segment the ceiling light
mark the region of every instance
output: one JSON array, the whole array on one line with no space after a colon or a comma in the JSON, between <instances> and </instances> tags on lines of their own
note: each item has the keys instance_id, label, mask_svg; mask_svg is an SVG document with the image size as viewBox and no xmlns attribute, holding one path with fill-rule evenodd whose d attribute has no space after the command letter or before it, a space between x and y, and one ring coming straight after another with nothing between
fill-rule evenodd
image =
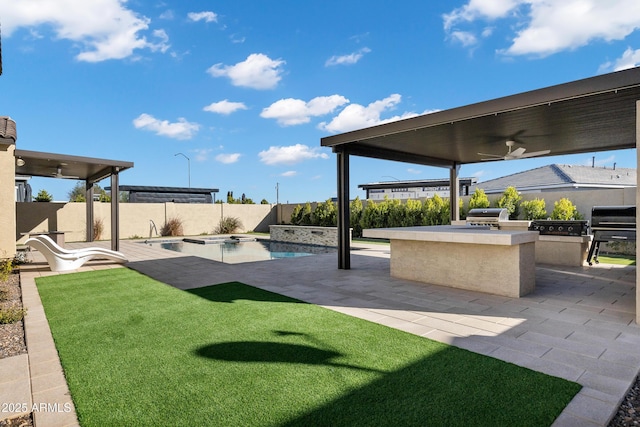
<instances>
[{"instance_id":1,"label":"ceiling light","mask_svg":"<svg viewBox=\"0 0 640 427\"><path fill-rule=\"evenodd\" d=\"M25 165L25 161L21 158L17 158L16 161L16 165L19 167L21 167Z\"/></svg>"}]
</instances>

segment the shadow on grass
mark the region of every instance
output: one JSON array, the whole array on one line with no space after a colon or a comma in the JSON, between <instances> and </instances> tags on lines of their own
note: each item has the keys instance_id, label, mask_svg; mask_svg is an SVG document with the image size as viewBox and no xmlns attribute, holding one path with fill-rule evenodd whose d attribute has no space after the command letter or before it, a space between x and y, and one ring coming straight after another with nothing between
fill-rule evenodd
<instances>
[{"instance_id":1,"label":"shadow on grass","mask_svg":"<svg viewBox=\"0 0 640 427\"><path fill-rule=\"evenodd\" d=\"M541 374L511 365L505 370L504 363L497 360L481 367L473 362L474 358L467 358L460 349L449 348L431 355L396 371L385 374L366 385L355 389L282 425L287 427L304 426L455 426L463 425L484 426L550 426L580 389L580 385L552 377L542 378Z\"/></svg>"},{"instance_id":2,"label":"shadow on grass","mask_svg":"<svg viewBox=\"0 0 640 427\"><path fill-rule=\"evenodd\" d=\"M550 426L581 387L577 384L551 377L486 357L479 365L477 355L457 348L446 348L396 371L388 372L338 363L332 360L344 355L340 353L305 345L270 342L240 341L213 344L199 348L196 352L199 356L223 361L255 363L278 363L331 366L336 368L355 369L379 374L369 383L352 389L344 394L287 422L282 426L426 426L430 425L519 426Z\"/></svg>"},{"instance_id":3,"label":"shadow on grass","mask_svg":"<svg viewBox=\"0 0 640 427\"><path fill-rule=\"evenodd\" d=\"M213 302L222 302L231 303L243 300L273 302L291 303L308 304L299 300L282 295L257 288L245 285L239 282L231 282L210 286L186 290L186 292L195 295Z\"/></svg>"},{"instance_id":4,"label":"shadow on grass","mask_svg":"<svg viewBox=\"0 0 640 427\"><path fill-rule=\"evenodd\" d=\"M383 373L383 371L336 362L332 360L346 355L335 351L322 349L307 345L272 342L250 341L241 341L239 342L227 342L211 344L197 349L195 353L200 356L217 360L239 362L303 364L308 365L321 365L352 369L372 372Z\"/></svg>"}]
</instances>

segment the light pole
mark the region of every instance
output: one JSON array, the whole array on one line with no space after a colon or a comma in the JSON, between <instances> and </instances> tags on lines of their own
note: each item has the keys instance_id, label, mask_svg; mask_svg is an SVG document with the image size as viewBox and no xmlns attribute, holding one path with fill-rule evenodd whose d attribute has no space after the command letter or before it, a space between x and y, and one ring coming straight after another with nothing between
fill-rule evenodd
<instances>
[{"instance_id":1,"label":"light pole","mask_svg":"<svg viewBox=\"0 0 640 427\"><path fill-rule=\"evenodd\" d=\"M180 152L181 153L177 153L173 156L176 156L180 155L187 159L188 163L188 185L190 189L190 158L188 157L184 154Z\"/></svg>"}]
</instances>

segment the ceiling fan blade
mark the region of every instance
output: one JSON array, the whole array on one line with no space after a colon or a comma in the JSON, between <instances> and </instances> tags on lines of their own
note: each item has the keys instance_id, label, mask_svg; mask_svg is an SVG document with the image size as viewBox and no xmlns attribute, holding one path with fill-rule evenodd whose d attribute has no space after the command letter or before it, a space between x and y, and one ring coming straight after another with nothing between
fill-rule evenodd
<instances>
[{"instance_id":1,"label":"ceiling fan blade","mask_svg":"<svg viewBox=\"0 0 640 427\"><path fill-rule=\"evenodd\" d=\"M518 147L518 148L510 152L507 156L508 157L518 158L524 155L526 149L522 147Z\"/></svg>"},{"instance_id":2,"label":"ceiling fan blade","mask_svg":"<svg viewBox=\"0 0 640 427\"><path fill-rule=\"evenodd\" d=\"M529 152L518 157L521 158L527 158L539 156L544 155L550 153L550 150L540 150L542 151Z\"/></svg>"},{"instance_id":3,"label":"ceiling fan blade","mask_svg":"<svg viewBox=\"0 0 640 427\"><path fill-rule=\"evenodd\" d=\"M480 156L490 157L495 158L501 158L505 157L503 155L499 155L483 153L478 152L477 154Z\"/></svg>"}]
</instances>

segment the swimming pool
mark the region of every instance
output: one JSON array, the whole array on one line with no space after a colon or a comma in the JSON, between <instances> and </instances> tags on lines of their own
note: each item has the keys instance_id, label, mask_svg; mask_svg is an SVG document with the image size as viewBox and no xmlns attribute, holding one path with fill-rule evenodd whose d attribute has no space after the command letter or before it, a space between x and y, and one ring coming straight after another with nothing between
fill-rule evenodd
<instances>
[{"instance_id":1,"label":"swimming pool","mask_svg":"<svg viewBox=\"0 0 640 427\"><path fill-rule=\"evenodd\" d=\"M332 253L336 252L337 248L312 245L296 244L263 240L205 239L184 239L182 240L161 241L157 242L149 241L142 242L153 247L157 247L230 264L308 256L317 254Z\"/></svg>"}]
</instances>

